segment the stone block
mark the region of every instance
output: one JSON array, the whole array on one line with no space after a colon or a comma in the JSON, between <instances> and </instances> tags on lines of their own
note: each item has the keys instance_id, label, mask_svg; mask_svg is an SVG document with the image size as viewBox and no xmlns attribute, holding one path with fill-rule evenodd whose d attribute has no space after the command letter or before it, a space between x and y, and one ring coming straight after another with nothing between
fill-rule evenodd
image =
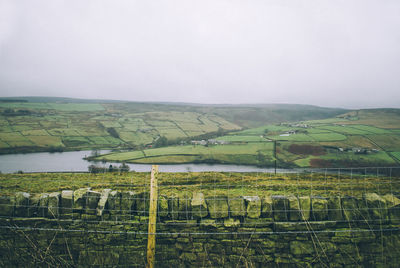
<instances>
[{"instance_id":1,"label":"stone block","mask_svg":"<svg viewBox=\"0 0 400 268\"><path fill-rule=\"evenodd\" d=\"M112 191L109 193L108 200L108 210L110 214L120 214L121 204L121 193L117 191Z\"/></svg>"},{"instance_id":2,"label":"stone block","mask_svg":"<svg viewBox=\"0 0 400 268\"><path fill-rule=\"evenodd\" d=\"M273 218L273 202L271 196L264 196L261 200L261 217L264 218Z\"/></svg>"},{"instance_id":3,"label":"stone block","mask_svg":"<svg viewBox=\"0 0 400 268\"><path fill-rule=\"evenodd\" d=\"M45 193L42 193L39 198L38 215L40 217L47 217L48 215L48 208L49 194Z\"/></svg>"},{"instance_id":4,"label":"stone block","mask_svg":"<svg viewBox=\"0 0 400 268\"><path fill-rule=\"evenodd\" d=\"M328 219L330 220L339 221L343 219L342 208L341 201L341 197L339 196L332 196L328 198Z\"/></svg>"},{"instance_id":5,"label":"stone block","mask_svg":"<svg viewBox=\"0 0 400 268\"><path fill-rule=\"evenodd\" d=\"M361 216L358 205L358 201L355 197L349 196L345 196L341 198L341 202L342 206L344 219L348 221L358 220L360 217Z\"/></svg>"},{"instance_id":6,"label":"stone block","mask_svg":"<svg viewBox=\"0 0 400 268\"><path fill-rule=\"evenodd\" d=\"M257 196L244 196L243 198L245 201L247 207L246 212L247 217L250 218L259 218L261 215L261 199Z\"/></svg>"},{"instance_id":7,"label":"stone block","mask_svg":"<svg viewBox=\"0 0 400 268\"><path fill-rule=\"evenodd\" d=\"M85 250L80 253L79 258L79 263L80 265L89 266L95 266L110 267L118 265L119 259L119 254L114 251L103 251Z\"/></svg>"},{"instance_id":8,"label":"stone block","mask_svg":"<svg viewBox=\"0 0 400 268\"><path fill-rule=\"evenodd\" d=\"M91 189L89 188L81 188L79 189L74 191L73 195L74 199L73 204L74 210L81 211L84 209L85 209L86 201L86 193Z\"/></svg>"},{"instance_id":9,"label":"stone block","mask_svg":"<svg viewBox=\"0 0 400 268\"><path fill-rule=\"evenodd\" d=\"M229 228L234 227L239 227L241 223L239 219L229 218L228 219L224 219L224 226Z\"/></svg>"},{"instance_id":10,"label":"stone block","mask_svg":"<svg viewBox=\"0 0 400 268\"><path fill-rule=\"evenodd\" d=\"M196 192L192 194L194 195L193 196L191 204L192 214L194 218L202 218L207 217L208 213L208 210L206 202L204 196L204 195L205 194Z\"/></svg>"},{"instance_id":11,"label":"stone block","mask_svg":"<svg viewBox=\"0 0 400 268\"><path fill-rule=\"evenodd\" d=\"M309 196L302 196L298 198L300 207L301 220L306 221L310 220L311 208L311 197Z\"/></svg>"},{"instance_id":12,"label":"stone block","mask_svg":"<svg viewBox=\"0 0 400 268\"><path fill-rule=\"evenodd\" d=\"M50 193L48 197L48 217L51 218L58 218L59 214L60 202L60 196L61 196L59 192L52 192L54 193Z\"/></svg>"},{"instance_id":13,"label":"stone block","mask_svg":"<svg viewBox=\"0 0 400 268\"><path fill-rule=\"evenodd\" d=\"M28 215L28 210L30 194L25 192L19 192L15 194L15 216L20 217L27 217Z\"/></svg>"},{"instance_id":14,"label":"stone block","mask_svg":"<svg viewBox=\"0 0 400 268\"><path fill-rule=\"evenodd\" d=\"M60 213L63 214L69 214L73 213L74 192L71 190L63 190L61 193L60 201L61 205Z\"/></svg>"},{"instance_id":15,"label":"stone block","mask_svg":"<svg viewBox=\"0 0 400 268\"><path fill-rule=\"evenodd\" d=\"M240 197L232 197L228 199L228 203L230 216L235 217L245 217L246 215L246 206L244 198L239 196Z\"/></svg>"},{"instance_id":16,"label":"stone block","mask_svg":"<svg viewBox=\"0 0 400 268\"><path fill-rule=\"evenodd\" d=\"M297 197L293 195L289 195L288 197L289 209L289 220L292 221L299 221L301 218L300 204L298 199Z\"/></svg>"},{"instance_id":17,"label":"stone block","mask_svg":"<svg viewBox=\"0 0 400 268\"><path fill-rule=\"evenodd\" d=\"M133 214L132 211L133 210L135 209L136 205L136 199L137 197L135 193L131 191L127 191L125 192L121 192L121 215L128 216L128 218Z\"/></svg>"},{"instance_id":18,"label":"stone block","mask_svg":"<svg viewBox=\"0 0 400 268\"><path fill-rule=\"evenodd\" d=\"M290 250L291 254L298 256L301 255L312 255L314 252L314 247L312 242L308 241L291 241L290 244Z\"/></svg>"},{"instance_id":19,"label":"stone block","mask_svg":"<svg viewBox=\"0 0 400 268\"><path fill-rule=\"evenodd\" d=\"M108 198L111 191L111 189L106 189L102 190L99 201L97 207L96 211L97 216L103 216L104 210L105 212L106 207L108 204Z\"/></svg>"},{"instance_id":20,"label":"stone block","mask_svg":"<svg viewBox=\"0 0 400 268\"><path fill-rule=\"evenodd\" d=\"M201 219L200 222L200 226L203 227L214 227L214 228L218 227L218 222L217 224L216 220L212 219Z\"/></svg>"},{"instance_id":21,"label":"stone block","mask_svg":"<svg viewBox=\"0 0 400 268\"><path fill-rule=\"evenodd\" d=\"M179 209L179 213L178 218L181 219L190 219L192 218L192 214L191 201L192 203L191 197L191 193L185 193L179 197L179 201L178 205Z\"/></svg>"},{"instance_id":22,"label":"stone block","mask_svg":"<svg viewBox=\"0 0 400 268\"><path fill-rule=\"evenodd\" d=\"M172 196L168 197L168 207L170 218L176 220L174 219L178 219L179 209L179 198L176 196Z\"/></svg>"},{"instance_id":23,"label":"stone block","mask_svg":"<svg viewBox=\"0 0 400 268\"><path fill-rule=\"evenodd\" d=\"M376 220L376 219L387 220L388 218L388 211L386 205L386 200L382 198L382 197L375 193L365 193L363 196L363 200L367 209L369 217L370 218Z\"/></svg>"},{"instance_id":24,"label":"stone block","mask_svg":"<svg viewBox=\"0 0 400 268\"><path fill-rule=\"evenodd\" d=\"M12 216L14 215L15 201L15 196L1 196L0 199L0 216Z\"/></svg>"},{"instance_id":25,"label":"stone block","mask_svg":"<svg viewBox=\"0 0 400 268\"><path fill-rule=\"evenodd\" d=\"M382 197L386 202L387 207L390 217L391 221L395 221L395 223L399 223L400 219L400 199L395 196L392 194L387 194Z\"/></svg>"},{"instance_id":26,"label":"stone block","mask_svg":"<svg viewBox=\"0 0 400 268\"><path fill-rule=\"evenodd\" d=\"M330 242L323 241L319 241L317 245L318 249L318 251L320 251L331 254L337 251L337 247L334 243Z\"/></svg>"},{"instance_id":27,"label":"stone block","mask_svg":"<svg viewBox=\"0 0 400 268\"><path fill-rule=\"evenodd\" d=\"M158 198L158 207L157 209L158 217L162 217L163 218L168 217L169 212L168 209L168 198L166 196L160 195Z\"/></svg>"},{"instance_id":28,"label":"stone block","mask_svg":"<svg viewBox=\"0 0 400 268\"><path fill-rule=\"evenodd\" d=\"M215 219L220 218L227 218L229 214L229 210L228 206L227 197L225 196L215 196L211 198L207 198L206 201L208 207L209 213L211 218Z\"/></svg>"},{"instance_id":29,"label":"stone block","mask_svg":"<svg viewBox=\"0 0 400 268\"><path fill-rule=\"evenodd\" d=\"M328 215L328 200L325 198L317 196L313 196L314 197L311 197L312 217L312 219L317 221L326 220L326 219Z\"/></svg>"},{"instance_id":30,"label":"stone block","mask_svg":"<svg viewBox=\"0 0 400 268\"><path fill-rule=\"evenodd\" d=\"M38 216L39 210L39 206L40 196L42 195L38 194L32 194L34 195L30 195L29 199L29 203L27 215L29 217L34 217Z\"/></svg>"},{"instance_id":31,"label":"stone block","mask_svg":"<svg viewBox=\"0 0 400 268\"><path fill-rule=\"evenodd\" d=\"M143 192L136 195L136 211L137 215L142 216L148 216L149 212L150 196L149 192Z\"/></svg>"},{"instance_id":32,"label":"stone block","mask_svg":"<svg viewBox=\"0 0 400 268\"><path fill-rule=\"evenodd\" d=\"M287 197L287 196L278 195L274 195L272 196L273 208L274 220L277 221L288 221L289 201Z\"/></svg>"},{"instance_id":33,"label":"stone block","mask_svg":"<svg viewBox=\"0 0 400 268\"><path fill-rule=\"evenodd\" d=\"M96 210L100 197L100 192L90 190L86 192L85 197L85 213L87 214L94 215L96 214Z\"/></svg>"}]
</instances>

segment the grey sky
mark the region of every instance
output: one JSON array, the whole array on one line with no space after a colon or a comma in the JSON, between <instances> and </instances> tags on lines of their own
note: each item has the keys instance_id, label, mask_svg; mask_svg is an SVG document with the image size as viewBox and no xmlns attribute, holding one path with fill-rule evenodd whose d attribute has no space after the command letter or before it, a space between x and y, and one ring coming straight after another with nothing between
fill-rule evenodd
<instances>
[{"instance_id":1,"label":"grey sky","mask_svg":"<svg viewBox=\"0 0 400 268\"><path fill-rule=\"evenodd\" d=\"M34 0L0 0L0 96L55 96L87 98L120 99L138 101L169 101L211 103L299 103L341 107L400 107L400 0L232 0L157 0L153 1L125 0L106 1L100 0Z\"/></svg>"}]
</instances>

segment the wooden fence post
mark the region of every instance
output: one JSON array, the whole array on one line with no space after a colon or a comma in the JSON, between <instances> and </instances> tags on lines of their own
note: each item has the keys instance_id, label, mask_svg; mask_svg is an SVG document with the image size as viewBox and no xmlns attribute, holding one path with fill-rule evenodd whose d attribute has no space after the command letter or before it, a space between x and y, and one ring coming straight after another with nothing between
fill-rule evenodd
<instances>
[{"instance_id":1,"label":"wooden fence post","mask_svg":"<svg viewBox=\"0 0 400 268\"><path fill-rule=\"evenodd\" d=\"M158 186L157 179L158 169L158 165L152 165L151 175L150 192L149 216L148 230L148 234L147 257L147 268L153 268L155 260L156 230L157 207L158 197Z\"/></svg>"}]
</instances>

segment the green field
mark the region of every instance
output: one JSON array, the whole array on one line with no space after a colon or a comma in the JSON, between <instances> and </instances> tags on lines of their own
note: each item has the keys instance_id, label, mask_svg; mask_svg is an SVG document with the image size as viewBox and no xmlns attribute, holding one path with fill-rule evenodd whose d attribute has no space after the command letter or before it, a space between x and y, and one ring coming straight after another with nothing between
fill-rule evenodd
<instances>
[{"instance_id":1,"label":"green field","mask_svg":"<svg viewBox=\"0 0 400 268\"><path fill-rule=\"evenodd\" d=\"M111 161L126 161L134 163L186 163L197 162L239 164L252 164L260 166L272 166L274 162L274 151L273 140L277 143L276 158L279 166L284 167L346 167L369 166L396 166L400 164L398 152L400 148L400 137L399 128L385 128L372 125L362 125L359 121L366 122L365 115L371 115L371 111L359 111L357 117L345 115L330 119L269 125L238 131L216 138L217 141L222 141L227 144L216 145L178 146L167 147L127 153L115 153L99 157ZM385 110L377 110L375 114L380 114L382 122L394 123L400 115L397 111L390 114ZM374 115L374 120L378 117Z\"/></svg>"},{"instance_id":2,"label":"green field","mask_svg":"<svg viewBox=\"0 0 400 268\"><path fill-rule=\"evenodd\" d=\"M266 141L266 138L259 136L254 135L254 136L235 135L225 135L227 136L222 136L217 138L216 140L222 141L233 142L261 142Z\"/></svg>"},{"instance_id":3,"label":"green field","mask_svg":"<svg viewBox=\"0 0 400 268\"><path fill-rule=\"evenodd\" d=\"M118 153L112 153L95 158L95 160L100 160L104 159L110 161L114 161L136 163L190 163L197 162L220 163L231 163L254 164L258 164L257 157L262 154L264 161L272 161L273 143L271 142L253 142L248 144L211 145L208 146L196 145L174 146L137 151Z\"/></svg>"},{"instance_id":4,"label":"green field","mask_svg":"<svg viewBox=\"0 0 400 268\"><path fill-rule=\"evenodd\" d=\"M21 102L9 102L0 98L0 153L103 149L113 149L117 151L107 155L99 156L99 160L139 163L212 163L243 164L263 166L273 166L275 159L280 167L310 167L365 166L391 166L400 164L398 153L400 149L400 109L359 110L351 111L300 105L251 105L247 106L174 104L84 101L51 98L21 99ZM199 146L201 140L208 144ZM276 159L274 150L276 141Z\"/></svg>"},{"instance_id":5,"label":"green field","mask_svg":"<svg viewBox=\"0 0 400 268\"><path fill-rule=\"evenodd\" d=\"M400 160L400 152L391 152L392 156L395 157L399 162Z\"/></svg>"},{"instance_id":6,"label":"green field","mask_svg":"<svg viewBox=\"0 0 400 268\"><path fill-rule=\"evenodd\" d=\"M334 116L347 111L342 109L333 109L302 105L220 105L171 104L110 101L82 100L62 98L38 97L20 97L16 98L0 98L0 153L9 153L26 152L101 149L143 149L152 145L161 137L167 138L169 144L178 144L196 139L217 137L217 134L240 130L252 126L260 126L270 123L276 123L294 118L301 120L318 119ZM266 140L260 137L256 138L251 135L246 138L235 138L238 140L259 142Z\"/></svg>"},{"instance_id":7,"label":"green field","mask_svg":"<svg viewBox=\"0 0 400 268\"><path fill-rule=\"evenodd\" d=\"M169 107L161 106L160 112L153 112L154 105L148 105L147 110L136 113L137 107L133 104L81 103L0 103L0 153L50 151L54 149L66 150L129 148L144 147L153 143L157 138L162 136L171 141L179 139L186 139L192 136L198 136L219 131L228 131L237 130L241 127L213 114L205 114L198 112L178 111L182 108L175 110L175 106Z\"/></svg>"}]
</instances>

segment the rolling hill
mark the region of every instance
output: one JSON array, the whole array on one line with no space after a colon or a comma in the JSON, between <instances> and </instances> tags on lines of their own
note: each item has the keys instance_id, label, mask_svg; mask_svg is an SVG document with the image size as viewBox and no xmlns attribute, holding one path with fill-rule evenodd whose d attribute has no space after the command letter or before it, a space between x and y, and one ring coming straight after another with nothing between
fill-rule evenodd
<instances>
[{"instance_id":1,"label":"rolling hill","mask_svg":"<svg viewBox=\"0 0 400 268\"><path fill-rule=\"evenodd\" d=\"M271 104L247 105L213 105L178 103L147 103L110 100L89 100L47 97L12 97L10 98L0 98L0 153L32 152L45 151L65 151L91 149L119 149L142 150L149 146L154 145L160 137L165 137L169 144L177 144L183 141L214 137L220 134L273 123L328 118L348 111L347 110L304 105Z\"/></svg>"}]
</instances>

